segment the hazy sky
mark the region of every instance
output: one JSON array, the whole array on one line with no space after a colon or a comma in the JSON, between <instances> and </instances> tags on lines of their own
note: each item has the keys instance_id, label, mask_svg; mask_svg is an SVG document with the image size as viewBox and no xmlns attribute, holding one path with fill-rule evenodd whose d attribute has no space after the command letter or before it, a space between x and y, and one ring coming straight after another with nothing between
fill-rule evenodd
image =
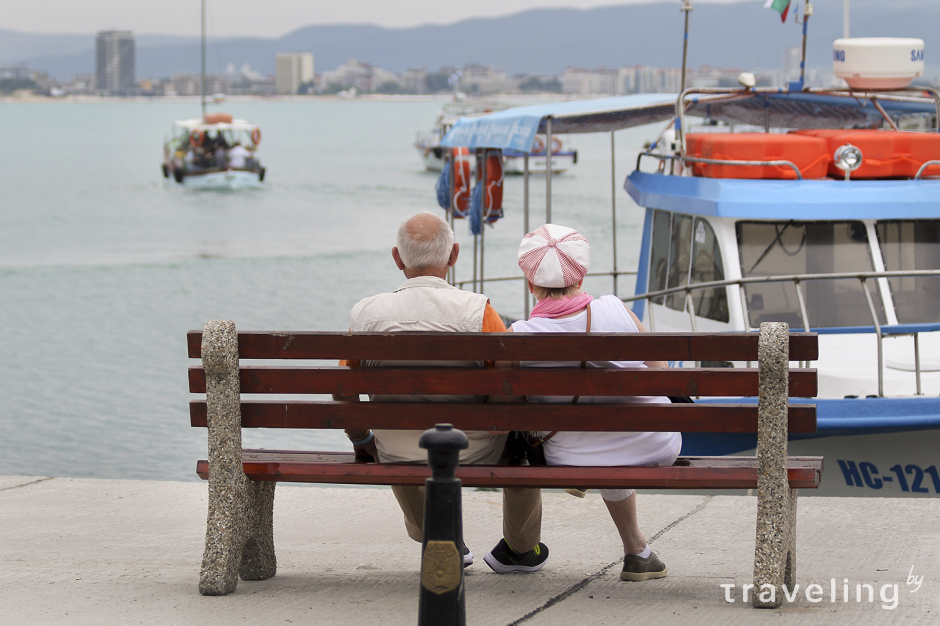
<instances>
[{"instance_id":1,"label":"hazy sky","mask_svg":"<svg viewBox=\"0 0 940 626\"><path fill-rule=\"evenodd\" d=\"M564 7L591 8L601 6L644 3L659 1L673 3L679 9L682 0L474 0L463 2L448 0L207 0L207 30L210 36L250 35L268 37L276 37L310 24L371 23L389 27L404 27L430 23L450 23L473 17L496 17L539 7L559 8ZM35 33L89 33L109 29L131 30L137 33L199 35L200 0L3 0L0 21L0 28ZM761 2L765 0L694 0L694 4L704 3Z\"/></svg>"}]
</instances>

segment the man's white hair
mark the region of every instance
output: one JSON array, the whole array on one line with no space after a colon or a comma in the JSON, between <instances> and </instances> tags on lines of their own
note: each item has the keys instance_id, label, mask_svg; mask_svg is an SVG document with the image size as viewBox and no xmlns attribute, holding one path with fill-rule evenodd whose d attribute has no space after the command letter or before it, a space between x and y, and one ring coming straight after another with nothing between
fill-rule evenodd
<instances>
[{"instance_id":1,"label":"man's white hair","mask_svg":"<svg viewBox=\"0 0 940 626\"><path fill-rule=\"evenodd\" d=\"M448 263L454 243L454 234L449 224L438 216L431 213L419 213L402 223L397 234L397 246L402 262L410 269L422 270L428 268L436 268L445 267ZM417 228L417 222L421 222L430 228Z\"/></svg>"}]
</instances>

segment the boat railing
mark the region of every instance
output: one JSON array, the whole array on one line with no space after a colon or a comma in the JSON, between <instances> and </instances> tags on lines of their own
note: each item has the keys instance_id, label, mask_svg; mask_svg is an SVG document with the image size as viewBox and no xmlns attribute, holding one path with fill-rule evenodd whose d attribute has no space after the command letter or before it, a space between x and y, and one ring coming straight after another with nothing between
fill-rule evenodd
<instances>
[{"instance_id":1,"label":"boat railing","mask_svg":"<svg viewBox=\"0 0 940 626\"><path fill-rule=\"evenodd\" d=\"M883 345L885 337L912 336L914 345L914 364L917 394L922 396L919 333L940 331L940 323L882 325L879 320L869 284L869 280L916 277L940 277L940 270L910 270L906 271L883 271L813 274L795 274L738 278L689 284L622 298L626 302L644 300L649 314L650 329L655 331L655 319L651 305L653 300L672 295L684 294L684 311L689 314L691 332L697 332L696 317L692 293L696 291L732 286L738 287L744 329L751 329L744 286L752 284L793 282L800 310L800 317L804 331L825 334L865 334L873 332L877 338L878 382L878 397L884 397L884 368ZM802 286L803 282L821 280L847 280L859 280L865 295L872 321L872 327L811 327Z\"/></svg>"},{"instance_id":2,"label":"boat railing","mask_svg":"<svg viewBox=\"0 0 940 626\"><path fill-rule=\"evenodd\" d=\"M931 160L922 164L915 176L914 179L917 180L921 179L924 170L933 165L940 165L940 160Z\"/></svg>"},{"instance_id":3,"label":"boat railing","mask_svg":"<svg viewBox=\"0 0 940 626\"><path fill-rule=\"evenodd\" d=\"M896 125L880 104L879 100L886 101L907 102L922 101L925 95L932 99L935 109L934 130L940 133L940 91L932 87L919 85L884 91L875 91L851 89L805 88L800 92L848 98L858 101L866 99L870 100L890 126L897 130ZM780 89L765 87L753 87L740 89L714 88L687 88L678 96L675 109L676 113L679 148L679 153L686 155L686 133L687 97L692 96L707 96L714 102L739 98L751 97L756 94L773 94L780 93ZM765 131L770 132L770 121L768 116L765 121Z\"/></svg>"},{"instance_id":4,"label":"boat railing","mask_svg":"<svg viewBox=\"0 0 940 626\"><path fill-rule=\"evenodd\" d=\"M484 292L484 287L486 283L491 283L515 281L520 281L525 288L525 278L522 276L504 276L502 277L488 277L484 279L475 277L469 279L452 281L453 285L461 289L471 288L475 292ZM621 276L634 276L638 274L636 270L623 271L615 270L603 272L588 272L585 277L611 277L613 281L613 294L619 297L617 284L617 279ZM528 318L530 301L527 290L525 296L524 316Z\"/></svg>"},{"instance_id":5,"label":"boat railing","mask_svg":"<svg viewBox=\"0 0 940 626\"><path fill-rule=\"evenodd\" d=\"M660 155L649 152L641 152L638 156L636 169L640 171L640 162L642 157L646 156L658 159L661 163L663 168L666 161L670 161L670 173L674 173L674 164L677 159L684 163L698 163L739 166L767 166L788 167L794 170L797 179L803 179L799 169L793 162L786 160L770 160L766 161L748 160L725 160L673 155ZM921 168L921 172L928 165L936 162L930 162Z\"/></svg>"}]
</instances>

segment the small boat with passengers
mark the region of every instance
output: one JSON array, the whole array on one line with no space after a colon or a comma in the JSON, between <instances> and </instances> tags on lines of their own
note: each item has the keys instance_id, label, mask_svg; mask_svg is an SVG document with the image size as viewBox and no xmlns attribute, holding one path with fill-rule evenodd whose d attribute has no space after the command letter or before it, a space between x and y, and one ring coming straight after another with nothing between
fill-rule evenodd
<instances>
[{"instance_id":1,"label":"small boat with passengers","mask_svg":"<svg viewBox=\"0 0 940 626\"><path fill-rule=\"evenodd\" d=\"M185 186L204 188L232 188L257 186L264 180L265 170L257 156L257 150L261 140L261 132L258 126L224 113L206 113L203 118L176 121L169 137L164 144L163 175Z\"/></svg>"},{"instance_id":2,"label":"small boat with passengers","mask_svg":"<svg viewBox=\"0 0 940 626\"><path fill-rule=\"evenodd\" d=\"M232 115L219 112L207 113L206 74L206 11L205 0L201 1L201 79L200 84L201 118L175 121L170 135L164 140L162 170L163 176L187 187L218 189L230 189L259 186L265 176L265 170L257 156L257 150L261 140L261 132L259 127L244 120L234 119ZM217 103L225 97L217 93L212 99Z\"/></svg>"},{"instance_id":3,"label":"small boat with passengers","mask_svg":"<svg viewBox=\"0 0 940 626\"><path fill-rule=\"evenodd\" d=\"M636 272L617 271L615 250L612 278L635 273L635 295L622 297L651 331L754 331L764 321L787 322L793 328L819 334L819 397L803 401L817 406L818 433L789 439L790 455L824 455L830 468L815 495L940 497L940 272L940 93L934 88L907 85L923 72L923 41L914 39L837 39L833 46L835 73L848 81L848 88L807 88L800 79L783 88L756 88L752 75L742 74L740 89L684 89L680 95L649 94L510 109L480 118L458 120L442 141L444 148L469 150L528 149L536 132L610 132L612 155L615 130L667 121L666 128L636 158L636 168L622 185L644 216ZM754 435L729 436L686 433L683 440L683 455L740 453L756 447ZM552 221L549 175L545 221ZM749 363L723 362L709 366L750 367ZM616 233L616 192L612 228ZM680 367L696 367L697 363L672 363Z\"/></svg>"}]
</instances>

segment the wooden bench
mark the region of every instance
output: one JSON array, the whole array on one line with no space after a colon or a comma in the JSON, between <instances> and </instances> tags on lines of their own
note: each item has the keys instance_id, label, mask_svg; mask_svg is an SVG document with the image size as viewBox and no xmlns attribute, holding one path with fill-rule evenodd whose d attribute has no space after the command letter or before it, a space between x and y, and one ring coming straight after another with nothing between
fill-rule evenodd
<instances>
[{"instance_id":1,"label":"wooden bench","mask_svg":"<svg viewBox=\"0 0 940 626\"><path fill-rule=\"evenodd\" d=\"M238 576L253 581L273 576L276 570L272 524L275 481L354 484L421 485L431 475L427 465L372 463L347 451L242 450L241 428L361 429L370 428L424 430L445 422L463 430L679 431L683 432L758 433L757 457L681 457L672 467L460 466L456 473L465 486L474 487L758 489L757 545L755 559L755 603L762 584L775 585L776 606L783 597L780 585L795 583L795 525L797 489L818 487L823 466L822 457L786 457L787 434L816 432L815 405L788 405L788 397L814 397L818 391L814 369L789 369L789 362L818 359L815 333L789 333L786 324L763 324L760 333L603 334L427 333L371 334L323 332L236 332L233 322L211 321L203 331L188 332L189 357L202 359L202 366L189 369L190 392L207 395L190 403L191 424L209 430L209 460L197 462L197 474L209 480L209 520L199 591L209 596L234 592ZM358 394L518 396L533 395L629 396L648 395L728 396L730 401L716 404L583 404L359 402L345 404L309 394ZM352 369L335 365L340 359L442 361L637 360L758 362L758 367L607 370L575 367L511 369L427 366ZM239 394L308 395L289 400L244 399ZM758 403L733 400L758 395ZM244 360L262 360L267 364L240 364ZM298 364L296 359L327 362Z\"/></svg>"}]
</instances>

